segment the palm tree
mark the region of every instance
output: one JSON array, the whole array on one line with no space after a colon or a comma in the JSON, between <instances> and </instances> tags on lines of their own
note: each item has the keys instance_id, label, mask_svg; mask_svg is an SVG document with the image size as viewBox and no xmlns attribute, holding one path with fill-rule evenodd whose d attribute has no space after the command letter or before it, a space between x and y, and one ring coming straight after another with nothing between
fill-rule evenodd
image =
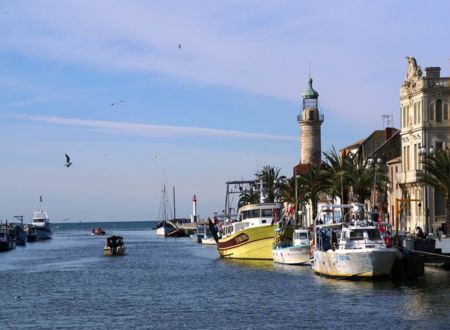
<instances>
[{"instance_id":1,"label":"palm tree","mask_svg":"<svg viewBox=\"0 0 450 330\"><path fill-rule=\"evenodd\" d=\"M294 204L295 202L295 177L291 177L291 178L283 180L280 183L279 196L278 200L281 202L285 202Z\"/></svg>"},{"instance_id":2,"label":"palm tree","mask_svg":"<svg viewBox=\"0 0 450 330\"><path fill-rule=\"evenodd\" d=\"M449 197L450 191L450 150L439 150L433 155L427 155L423 161L423 172L418 172L418 182L424 184L429 185L440 191L444 195L446 202L446 213L447 211L446 220L446 229L448 234L450 227L450 201Z\"/></svg>"},{"instance_id":3,"label":"palm tree","mask_svg":"<svg viewBox=\"0 0 450 330\"><path fill-rule=\"evenodd\" d=\"M260 195L258 191L254 191L253 189L248 189L250 190L245 190L239 195L238 208L248 204L254 204L258 203L260 199Z\"/></svg>"},{"instance_id":4,"label":"palm tree","mask_svg":"<svg viewBox=\"0 0 450 330\"><path fill-rule=\"evenodd\" d=\"M358 153L349 155L350 160L348 170L349 178L349 184L352 189L353 196L352 200L359 203L363 203L370 198L372 190L373 185L374 171L369 168L368 159L362 157L362 154L358 152Z\"/></svg>"},{"instance_id":5,"label":"palm tree","mask_svg":"<svg viewBox=\"0 0 450 330\"><path fill-rule=\"evenodd\" d=\"M299 195L301 199L307 203L311 203L312 209L313 214L312 215L313 221L317 215L317 209L319 198L319 193L324 192L325 186L323 178L325 174L321 166L310 166L306 172L306 173L297 177L299 190Z\"/></svg>"},{"instance_id":6,"label":"palm tree","mask_svg":"<svg viewBox=\"0 0 450 330\"><path fill-rule=\"evenodd\" d=\"M255 174L258 180L262 180L265 190L267 202L275 202L277 196L276 196L280 188L281 183L287 178L284 176L280 176L281 169L276 167L266 165L262 169Z\"/></svg>"},{"instance_id":7,"label":"palm tree","mask_svg":"<svg viewBox=\"0 0 450 330\"><path fill-rule=\"evenodd\" d=\"M339 155L333 145L332 150L324 153L325 160L323 164L324 176L325 185L328 192L334 200L336 196L341 196L341 203L346 204L348 201L350 169L351 165L351 160L346 152L341 158Z\"/></svg>"}]
</instances>

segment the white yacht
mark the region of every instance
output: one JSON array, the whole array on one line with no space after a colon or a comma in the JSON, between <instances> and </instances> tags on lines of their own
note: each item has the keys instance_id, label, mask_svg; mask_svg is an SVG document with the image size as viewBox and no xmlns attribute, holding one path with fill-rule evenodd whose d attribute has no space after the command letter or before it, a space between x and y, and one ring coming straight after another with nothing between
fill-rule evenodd
<instances>
[{"instance_id":1,"label":"white yacht","mask_svg":"<svg viewBox=\"0 0 450 330\"><path fill-rule=\"evenodd\" d=\"M370 214L364 211L363 204L352 204L350 205L329 205L323 206L315 221L314 232L314 252L313 269L316 273L336 277L345 277L349 278L354 277L389 277L395 260L400 254L396 248L387 248L380 232L370 218ZM335 219L334 213L338 208L341 211L349 210L346 214L349 221L341 222Z\"/></svg>"},{"instance_id":2,"label":"white yacht","mask_svg":"<svg viewBox=\"0 0 450 330\"><path fill-rule=\"evenodd\" d=\"M36 230L36 236L37 240L42 240L51 239L53 234L51 229L49 220L48 213L42 209L41 210L34 212L34 213L32 221L32 226L34 226Z\"/></svg>"}]
</instances>

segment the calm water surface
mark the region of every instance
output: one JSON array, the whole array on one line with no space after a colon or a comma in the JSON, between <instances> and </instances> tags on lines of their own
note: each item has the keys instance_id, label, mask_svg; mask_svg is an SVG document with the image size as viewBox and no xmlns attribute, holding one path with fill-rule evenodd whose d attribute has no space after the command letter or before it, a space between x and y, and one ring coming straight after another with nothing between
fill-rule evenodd
<instances>
[{"instance_id":1,"label":"calm water surface","mask_svg":"<svg viewBox=\"0 0 450 330\"><path fill-rule=\"evenodd\" d=\"M0 292L0 329L206 329L300 329L343 328L450 329L450 272L434 268L426 268L426 276L420 280L407 282L358 282L329 279L317 276L307 267L275 265L270 262L236 262L219 259L215 248L192 243L188 238L158 238L152 229L155 223L102 223L108 234L113 232L123 235L128 252L126 256L113 258L102 256L105 237L89 236L93 224L66 224L54 229L54 238L47 242L35 242L0 255L0 278L3 283Z\"/></svg>"}]
</instances>

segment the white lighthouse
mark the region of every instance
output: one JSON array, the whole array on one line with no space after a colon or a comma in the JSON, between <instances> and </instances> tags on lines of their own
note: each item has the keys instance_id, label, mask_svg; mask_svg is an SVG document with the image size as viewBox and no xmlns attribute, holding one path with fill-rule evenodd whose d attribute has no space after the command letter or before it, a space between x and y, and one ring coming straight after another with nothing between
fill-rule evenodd
<instances>
[{"instance_id":1,"label":"white lighthouse","mask_svg":"<svg viewBox=\"0 0 450 330\"><path fill-rule=\"evenodd\" d=\"M193 205L193 212L191 216L191 223L193 223L197 222L197 199L195 194L194 193L192 201Z\"/></svg>"}]
</instances>

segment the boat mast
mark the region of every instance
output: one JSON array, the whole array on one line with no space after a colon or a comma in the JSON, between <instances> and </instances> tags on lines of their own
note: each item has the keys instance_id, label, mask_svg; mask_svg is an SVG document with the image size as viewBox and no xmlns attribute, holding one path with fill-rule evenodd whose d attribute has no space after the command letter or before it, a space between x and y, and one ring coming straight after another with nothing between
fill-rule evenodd
<instances>
[{"instance_id":1,"label":"boat mast","mask_svg":"<svg viewBox=\"0 0 450 330\"><path fill-rule=\"evenodd\" d=\"M174 214L173 218L175 221L176 217L176 207L175 192L175 186L173 186L173 212L174 210L173 216Z\"/></svg>"}]
</instances>

